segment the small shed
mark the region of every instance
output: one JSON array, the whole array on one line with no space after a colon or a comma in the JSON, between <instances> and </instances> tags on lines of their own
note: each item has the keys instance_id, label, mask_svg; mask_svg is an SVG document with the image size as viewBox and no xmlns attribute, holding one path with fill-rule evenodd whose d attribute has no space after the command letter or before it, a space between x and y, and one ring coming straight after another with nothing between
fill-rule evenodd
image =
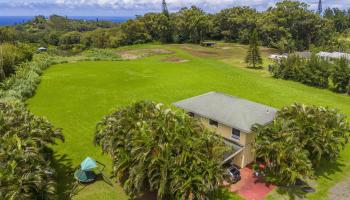
<instances>
[{"instance_id":1,"label":"small shed","mask_svg":"<svg viewBox=\"0 0 350 200\"><path fill-rule=\"evenodd\" d=\"M36 50L39 52L43 52L47 51L47 48L43 47L41 47Z\"/></svg>"},{"instance_id":2,"label":"small shed","mask_svg":"<svg viewBox=\"0 0 350 200\"><path fill-rule=\"evenodd\" d=\"M208 47L212 47L216 45L216 43L214 42L201 42L201 46Z\"/></svg>"}]
</instances>

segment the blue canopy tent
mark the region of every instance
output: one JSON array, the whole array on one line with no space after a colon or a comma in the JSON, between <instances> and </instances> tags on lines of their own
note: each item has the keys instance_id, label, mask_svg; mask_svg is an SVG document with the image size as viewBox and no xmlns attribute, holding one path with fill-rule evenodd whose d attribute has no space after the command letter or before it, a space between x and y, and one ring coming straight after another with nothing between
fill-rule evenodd
<instances>
[{"instance_id":1,"label":"blue canopy tent","mask_svg":"<svg viewBox=\"0 0 350 200\"><path fill-rule=\"evenodd\" d=\"M108 178L104 176L102 171L105 167L105 165L97 161L90 157L86 157L81 163L77 170L75 171L74 176L74 177L77 181L75 185L73 187L72 191L70 195L71 197L78 193L80 191L84 189L87 185L88 184L94 182L97 178L98 177L94 170L97 169L99 170L101 176L105 182L112 186L113 185L109 182L111 181L107 182ZM78 190L77 186L82 184L83 185L83 189ZM102 166L101 170L98 166L98 164Z\"/></svg>"},{"instance_id":2,"label":"blue canopy tent","mask_svg":"<svg viewBox=\"0 0 350 200\"><path fill-rule=\"evenodd\" d=\"M97 163L98 164L102 165L104 167L102 169L98 169L101 173L105 166L101 163L97 161L90 157L87 157L81 162L80 167L80 168L75 171L74 176L78 182L83 183L90 183L96 180L96 176L97 177L94 171L92 171L98 167Z\"/></svg>"},{"instance_id":3,"label":"blue canopy tent","mask_svg":"<svg viewBox=\"0 0 350 200\"><path fill-rule=\"evenodd\" d=\"M88 157L82 161L80 165L81 166L81 170L86 171L90 171L96 168L97 168L97 164L95 160L90 157Z\"/></svg>"}]
</instances>

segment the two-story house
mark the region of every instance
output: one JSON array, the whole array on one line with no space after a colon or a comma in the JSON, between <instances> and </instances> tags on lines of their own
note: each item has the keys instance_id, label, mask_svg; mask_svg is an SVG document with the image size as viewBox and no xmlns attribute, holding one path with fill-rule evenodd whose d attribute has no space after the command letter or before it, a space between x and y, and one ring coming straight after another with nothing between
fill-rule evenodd
<instances>
[{"instance_id":1,"label":"two-story house","mask_svg":"<svg viewBox=\"0 0 350 200\"><path fill-rule=\"evenodd\" d=\"M205 94L180 101L174 104L175 106L185 110L189 115L200 119L205 126L211 129L224 138L225 143L233 150L224 155L226 162L232 161L236 165L242 168L249 164L255 160L255 155L253 149L254 133L250 130L254 124L266 125L272 122L275 116L277 109L264 105L221 93L215 92L210 92Z\"/></svg>"}]
</instances>

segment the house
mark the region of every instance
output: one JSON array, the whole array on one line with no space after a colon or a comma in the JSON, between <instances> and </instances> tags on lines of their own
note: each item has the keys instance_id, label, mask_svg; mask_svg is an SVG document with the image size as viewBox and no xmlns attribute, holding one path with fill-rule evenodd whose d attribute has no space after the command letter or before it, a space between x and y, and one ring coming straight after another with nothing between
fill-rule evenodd
<instances>
[{"instance_id":1,"label":"house","mask_svg":"<svg viewBox=\"0 0 350 200\"><path fill-rule=\"evenodd\" d=\"M249 164L255 160L255 155L253 149L253 143L255 136L251 129L254 124L266 125L272 122L277 111L276 109L271 107L236 97L216 92L211 92L180 101L173 104L177 107L186 110L190 116L197 118L207 127L215 132L224 139L226 145L230 147L231 151L224 154L225 162L230 162L242 168Z\"/></svg>"},{"instance_id":2,"label":"house","mask_svg":"<svg viewBox=\"0 0 350 200\"><path fill-rule=\"evenodd\" d=\"M281 54L283 55L277 54L271 54L269 57L269 59L273 60L277 62L280 62L283 58L287 58L288 57L287 54Z\"/></svg>"},{"instance_id":3,"label":"house","mask_svg":"<svg viewBox=\"0 0 350 200\"><path fill-rule=\"evenodd\" d=\"M350 61L350 54L341 52L322 52L322 51L316 54L316 56L317 56L324 59L328 60L339 59L344 57L345 58Z\"/></svg>"}]
</instances>

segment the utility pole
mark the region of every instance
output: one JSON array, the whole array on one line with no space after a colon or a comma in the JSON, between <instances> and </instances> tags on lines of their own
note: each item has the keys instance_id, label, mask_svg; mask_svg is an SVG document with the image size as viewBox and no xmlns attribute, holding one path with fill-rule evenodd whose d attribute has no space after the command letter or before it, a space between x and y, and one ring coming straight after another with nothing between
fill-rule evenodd
<instances>
[{"instance_id":1,"label":"utility pole","mask_svg":"<svg viewBox=\"0 0 350 200\"><path fill-rule=\"evenodd\" d=\"M169 13L166 1L164 0L162 0L162 13L168 17L169 17Z\"/></svg>"},{"instance_id":2,"label":"utility pole","mask_svg":"<svg viewBox=\"0 0 350 200\"><path fill-rule=\"evenodd\" d=\"M0 47L0 82L4 80L6 76L4 71L3 60L3 50L1 45Z\"/></svg>"},{"instance_id":3,"label":"utility pole","mask_svg":"<svg viewBox=\"0 0 350 200\"><path fill-rule=\"evenodd\" d=\"M320 14L321 15L323 11L322 4L322 0L319 0L318 7L318 14Z\"/></svg>"}]
</instances>

